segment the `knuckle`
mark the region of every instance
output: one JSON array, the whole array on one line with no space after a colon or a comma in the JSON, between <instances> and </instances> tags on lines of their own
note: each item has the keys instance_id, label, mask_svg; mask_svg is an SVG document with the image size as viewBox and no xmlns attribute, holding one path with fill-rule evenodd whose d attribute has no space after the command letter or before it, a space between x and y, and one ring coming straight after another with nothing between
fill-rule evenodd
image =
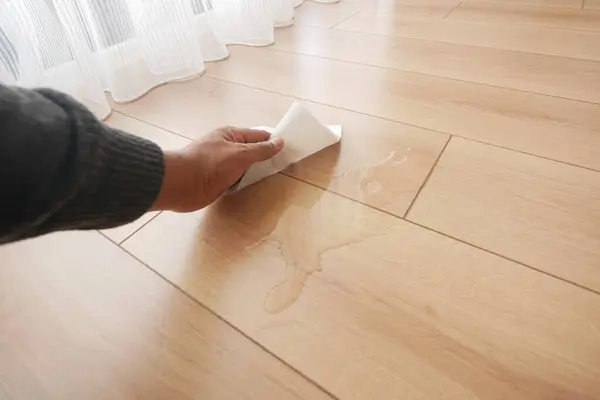
<instances>
[{"instance_id":1,"label":"knuckle","mask_svg":"<svg viewBox=\"0 0 600 400\"><path fill-rule=\"evenodd\" d=\"M219 131L221 131L224 137L230 139L234 138L235 134L235 132L234 127L230 126L225 126L219 129Z\"/></svg>"}]
</instances>

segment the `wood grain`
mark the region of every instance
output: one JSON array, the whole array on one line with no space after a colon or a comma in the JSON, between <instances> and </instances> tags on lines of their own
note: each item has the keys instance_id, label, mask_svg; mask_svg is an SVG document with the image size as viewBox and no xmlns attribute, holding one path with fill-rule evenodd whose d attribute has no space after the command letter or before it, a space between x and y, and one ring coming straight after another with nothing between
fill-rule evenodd
<instances>
[{"instance_id":1,"label":"wood grain","mask_svg":"<svg viewBox=\"0 0 600 400\"><path fill-rule=\"evenodd\" d=\"M600 292L600 173L528 156L459 139L452 139L423 190L408 215L409 219L539 269Z\"/></svg>"},{"instance_id":2,"label":"wood grain","mask_svg":"<svg viewBox=\"0 0 600 400\"><path fill-rule=\"evenodd\" d=\"M587 9L600 10L600 0L584 0L584 8Z\"/></svg>"},{"instance_id":3,"label":"wood grain","mask_svg":"<svg viewBox=\"0 0 600 400\"><path fill-rule=\"evenodd\" d=\"M335 30L341 30L403 37L492 48L499 49L600 61L600 33L557 29L540 27L496 24L462 21L445 20L418 20L385 14L377 15L366 13L359 13L336 26Z\"/></svg>"},{"instance_id":4,"label":"wood grain","mask_svg":"<svg viewBox=\"0 0 600 400\"><path fill-rule=\"evenodd\" d=\"M410 399L547 399L552 398L595 399L600 381L600 297L574 286L290 178L279 175L269 178L198 213L187 215L163 213L123 244L127 249L184 290L342 400L403 398Z\"/></svg>"},{"instance_id":5,"label":"wood grain","mask_svg":"<svg viewBox=\"0 0 600 400\"><path fill-rule=\"evenodd\" d=\"M600 170L600 106L484 85L331 60L264 49L231 48L231 58L228 62L208 65L207 74L213 77L368 114L474 139L517 150Z\"/></svg>"},{"instance_id":6,"label":"wood grain","mask_svg":"<svg viewBox=\"0 0 600 400\"><path fill-rule=\"evenodd\" d=\"M342 125L344 138L340 145L321 152L295 165L285 172L313 184L400 216L404 215L434 164L449 137L443 134L313 103L306 103L307 107L324 123ZM292 103L292 98L207 78L202 78L181 83L160 87L135 103L117 106L121 111L192 138L197 137L218 126L231 125L252 127L259 126L275 126Z\"/></svg>"},{"instance_id":7,"label":"wood grain","mask_svg":"<svg viewBox=\"0 0 600 400\"><path fill-rule=\"evenodd\" d=\"M540 27L546 27L577 30L600 32L600 12L591 10L586 10L564 9L549 7L534 7L500 3L493 3L464 0L447 18L454 20L460 20L476 22L485 22L512 25L526 25Z\"/></svg>"},{"instance_id":8,"label":"wood grain","mask_svg":"<svg viewBox=\"0 0 600 400\"><path fill-rule=\"evenodd\" d=\"M451 8L457 5L460 0L340 0L346 4L350 4L359 7L363 11L371 11L376 10L387 11L404 6L420 6L427 7L444 6L448 8Z\"/></svg>"},{"instance_id":9,"label":"wood grain","mask_svg":"<svg viewBox=\"0 0 600 400\"><path fill-rule=\"evenodd\" d=\"M326 399L330 398L303 378L160 278L97 232L53 235L0 248L0 283L2 324L0 330L0 398L7 399L176 399L261 399L274 398L297 399Z\"/></svg>"},{"instance_id":10,"label":"wood grain","mask_svg":"<svg viewBox=\"0 0 600 400\"><path fill-rule=\"evenodd\" d=\"M127 227L102 232L122 248L96 232L51 235L0 248L0 399L202 399L311 399L364 400L501 400L598 400L600 380L600 172L564 164L571 163L600 171L600 111L597 69L600 59L599 0L587 0L582 11L576 0L467 0L449 15L459 0L347 0L327 5L307 2L297 10L296 27L278 31L274 49L230 47L231 59L208 66L208 76L159 87L134 103L113 105L118 111L108 121L111 125L157 142L165 148L179 147L218 126L275 126L295 97L302 98L321 121L343 125L344 141L284 171L193 214L148 214ZM463 139L459 136L521 151L521 153Z\"/></svg>"},{"instance_id":11,"label":"wood grain","mask_svg":"<svg viewBox=\"0 0 600 400\"><path fill-rule=\"evenodd\" d=\"M402 38L311 28L286 29L277 34L275 44L272 48L302 54L312 55L363 64L377 66L490 85L591 102L600 103L600 63L596 62L570 59L477 47Z\"/></svg>"},{"instance_id":12,"label":"wood grain","mask_svg":"<svg viewBox=\"0 0 600 400\"><path fill-rule=\"evenodd\" d=\"M157 144L165 150L169 150L181 148L188 144L190 140L143 122L124 115L114 111L106 121L110 126L141 137L151 141ZM111 229L104 230L101 232L116 243L120 243L156 216L159 212L150 212L143 215L134 222L118 227Z\"/></svg>"},{"instance_id":13,"label":"wood grain","mask_svg":"<svg viewBox=\"0 0 600 400\"><path fill-rule=\"evenodd\" d=\"M300 26L308 26L328 28L336 25L346 19L357 13L359 9L353 5L343 2L327 4L321 4L310 1L306 1L302 4L303 5L295 9L294 24Z\"/></svg>"},{"instance_id":14,"label":"wood grain","mask_svg":"<svg viewBox=\"0 0 600 400\"><path fill-rule=\"evenodd\" d=\"M344 0L343 2L354 6L363 13L392 15L415 19L439 19L443 18L458 4L459 0Z\"/></svg>"}]
</instances>

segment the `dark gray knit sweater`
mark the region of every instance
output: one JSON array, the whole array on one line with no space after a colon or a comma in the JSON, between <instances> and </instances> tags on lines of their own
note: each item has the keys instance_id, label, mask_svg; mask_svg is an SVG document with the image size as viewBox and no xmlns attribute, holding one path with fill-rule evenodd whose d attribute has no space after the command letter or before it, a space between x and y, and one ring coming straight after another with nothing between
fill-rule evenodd
<instances>
[{"instance_id":1,"label":"dark gray knit sweater","mask_svg":"<svg viewBox=\"0 0 600 400\"><path fill-rule=\"evenodd\" d=\"M97 120L91 112L70 97L50 89L28 90L0 85L0 244L60 230L109 228L135 220L151 207L161 188L164 172L163 154L158 146L145 140L112 128Z\"/></svg>"}]
</instances>

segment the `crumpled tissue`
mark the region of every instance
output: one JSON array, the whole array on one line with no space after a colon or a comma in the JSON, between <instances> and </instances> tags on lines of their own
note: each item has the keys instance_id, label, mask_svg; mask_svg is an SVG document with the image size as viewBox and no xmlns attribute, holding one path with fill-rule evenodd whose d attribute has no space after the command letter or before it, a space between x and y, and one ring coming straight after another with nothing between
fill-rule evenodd
<instances>
[{"instance_id":1,"label":"crumpled tissue","mask_svg":"<svg viewBox=\"0 0 600 400\"><path fill-rule=\"evenodd\" d=\"M331 125L327 126L322 123L299 102L295 102L275 128L263 127L254 128L268 131L274 136L278 136L284 139L285 144L283 149L275 156L268 160L254 164L248 170L228 191L232 192L240 190L269 176L276 174L291 165L313 154L339 142L342 136L342 127L338 125Z\"/></svg>"}]
</instances>

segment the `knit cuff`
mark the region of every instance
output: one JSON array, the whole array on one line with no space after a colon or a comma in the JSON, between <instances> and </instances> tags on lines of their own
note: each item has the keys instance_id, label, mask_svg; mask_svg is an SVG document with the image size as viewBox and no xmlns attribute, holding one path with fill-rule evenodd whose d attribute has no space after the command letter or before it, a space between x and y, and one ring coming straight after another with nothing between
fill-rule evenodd
<instances>
[{"instance_id":1,"label":"knit cuff","mask_svg":"<svg viewBox=\"0 0 600 400\"><path fill-rule=\"evenodd\" d=\"M162 150L154 143L141 138L104 125L106 131L101 137L101 143L97 148L98 153L93 156L88 166L89 172L85 178L86 182L75 196L76 200L65 205L53 218L54 222L66 229L105 229L125 224L137 219L151 208L161 190L164 176L164 158Z\"/></svg>"}]
</instances>

